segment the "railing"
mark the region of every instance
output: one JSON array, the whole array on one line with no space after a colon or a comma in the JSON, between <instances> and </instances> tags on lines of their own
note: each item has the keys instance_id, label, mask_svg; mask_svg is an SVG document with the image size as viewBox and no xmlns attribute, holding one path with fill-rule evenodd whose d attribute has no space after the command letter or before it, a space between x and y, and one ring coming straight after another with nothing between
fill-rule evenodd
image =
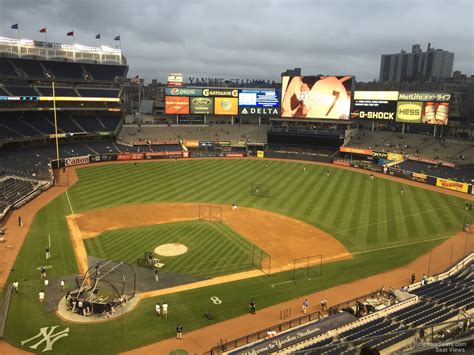
<instances>
[{"instance_id":1,"label":"railing","mask_svg":"<svg viewBox=\"0 0 474 355\"><path fill-rule=\"evenodd\" d=\"M318 311L284 322L283 322L273 326L242 337L231 341L221 339L218 345L212 348L209 352L211 355L218 354L223 352L232 350L261 339L266 339L268 331L273 331L280 332L308 323L312 321L321 319L321 313Z\"/></svg>"}]
</instances>

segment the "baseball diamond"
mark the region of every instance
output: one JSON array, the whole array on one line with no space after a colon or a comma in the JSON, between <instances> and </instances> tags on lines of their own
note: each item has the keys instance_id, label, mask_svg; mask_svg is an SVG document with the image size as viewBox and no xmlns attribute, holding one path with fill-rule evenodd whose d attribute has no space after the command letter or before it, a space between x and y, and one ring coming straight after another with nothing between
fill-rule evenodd
<instances>
[{"instance_id":1,"label":"baseball diamond","mask_svg":"<svg viewBox=\"0 0 474 355\"><path fill-rule=\"evenodd\" d=\"M474 316L474 89L472 38L472 1L421 2L409 7L401 2L337 1L145 1L26 1L2 0L0 35L0 354L136 355L377 354L473 352ZM409 51L406 33L418 36L416 43Z\"/></svg>"},{"instance_id":2,"label":"baseball diamond","mask_svg":"<svg viewBox=\"0 0 474 355\"><path fill-rule=\"evenodd\" d=\"M170 288L173 293L146 291L137 307L121 320L102 323L99 328L93 325L74 325L58 319L54 314L27 307L22 298L13 298L9 309L19 317L8 319L5 338L15 344L33 332L42 323L62 325L70 327L68 342L58 342L55 346L60 353L72 341L79 353L88 347L78 340L88 334L103 335L109 351L122 351L165 339L173 335L166 325L158 324L148 331L148 309L160 299L173 306L172 319L185 321L189 330L235 317L245 311L245 303L240 302L241 296L247 294L259 299L260 308L303 295L398 267L421 255L459 230L463 217L455 211L463 209L464 199L405 184L405 195L399 196L399 182L385 179L368 180L364 173L335 168L327 179L325 166L309 165L304 174L300 163L271 161L271 174L261 160L195 160L189 161L105 165L66 170L74 182L77 170L79 181L39 211L33 222L14 268L16 274L24 275L24 294L35 292L36 268L30 268L31 260L42 260L35 247L45 235L50 234L52 247L70 255L67 259L51 259L54 277L76 274L79 268L71 245L78 245L68 239L76 233L84 240L86 254L131 262L144 252L161 244L180 242L190 247L187 254L170 258L161 257L165 265L160 272L164 276L167 272L212 277L208 281L186 280L183 288ZM250 258L253 243L270 254L275 265L270 278L261 272L241 278L239 272L253 269ZM273 187L272 198L263 200L248 194L247 181L257 174L262 178L266 174ZM295 280L295 259L301 257L304 263L318 253L323 257L322 272L313 267L310 279L299 277ZM199 207L201 203L222 205L222 224L199 220ZM223 302L218 309L212 309L213 319L203 322L202 315L210 311L209 297L217 296ZM153 176L175 176L170 187L153 183ZM208 172L197 177L193 184L183 183L189 174L200 170ZM21 333L15 331L26 311L30 320ZM239 176L239 180L229 187L224 176ZM139 190L130 188L138 175L143 181ZM211 245L202 244L203 251L193 254L202 241L192 247L200 238ZM334 262L328 257L339 248ZM230 205L236 201L239 207L233 211ZM286 244L283 238L291 238L292 244ZM294 254L286 254L294 246Z\"/></svg>"}]
</instances>

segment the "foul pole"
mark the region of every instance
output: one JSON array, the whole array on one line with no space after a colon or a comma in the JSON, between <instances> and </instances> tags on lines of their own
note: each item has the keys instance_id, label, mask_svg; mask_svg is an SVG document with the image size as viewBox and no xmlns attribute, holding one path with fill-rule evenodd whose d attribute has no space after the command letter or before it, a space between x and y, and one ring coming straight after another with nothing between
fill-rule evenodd
<instances>
[{"instance_id":1,"label":"foul pole","mask_svg":"<svg viewBox=\"0 0 474 355\"><path fill-rule=\"evenodd\" d=\"M57 119L56 103L55 88L55 83L56 82L52 81L52 85L53 103L54 123L55 129L56 152L57 166L58 169L59 167L59 159L60 161L59 150L58 132Z\"/></svg>"}]
</instances>

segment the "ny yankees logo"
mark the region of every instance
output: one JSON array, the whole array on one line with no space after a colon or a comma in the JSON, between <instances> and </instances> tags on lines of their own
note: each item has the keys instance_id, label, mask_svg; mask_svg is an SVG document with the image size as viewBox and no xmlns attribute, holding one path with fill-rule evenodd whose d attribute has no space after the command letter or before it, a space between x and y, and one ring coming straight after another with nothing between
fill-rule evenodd
<instances>
[{"instance_id":1,"label":"ny yankees logo","mask_svg":"<svg viewBox=\"0 0 474 355\"><path fill-rule=\"evenodd\" d=\"M41 328L38 334L28 339L21 341L21 346L35 339L43 337L37 343L29 347L32 349L37 349L40 344L46 341L46 345L42 352L49 351L53 349L52 347L55 342L61 338L68 336L69 331L69 327L55 334L52 334L58 326L52 326L48 332L49 327L45 327Z\"/></svg>"}]
</instances>

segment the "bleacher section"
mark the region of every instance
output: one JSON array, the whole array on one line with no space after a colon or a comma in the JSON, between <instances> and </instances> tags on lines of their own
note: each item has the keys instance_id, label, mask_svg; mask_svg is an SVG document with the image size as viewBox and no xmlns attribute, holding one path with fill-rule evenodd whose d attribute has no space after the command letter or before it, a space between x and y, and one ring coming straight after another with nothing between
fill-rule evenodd
<instances>
[{"instance_id":1,"label":"bleacher section","mask_svg":"<svg viewBox=\"0 0 474 355\"><path fill-rule=\"evenodd\" d=\"M3 77L8 77L17 78L18 76L15 70L15 68L9 60L10 59L4 58L0 58L0 76Z\"/></svg>"},{"instance_id":2,"label":"bleacher section","mask_svg":"<svg viewBox=\"0 0 474 355\"><path fill-rule=\"evenodd\" d=\"M126 67L117 65L102 65L94 64L96 65L87 64L83 64L83 66L87 72L92 76L93 80L108 81L113 81L117 77L121 78L125 77L126 73L125 71Z\"/></svg>"},{"instance_id":3,"label":"bleacher section","mask_svg":"<svg viewBox=\"0 0 474 355\"><path fill-rule=\"evenodd\" d=\"M76 91L72 88L55 87L55 95L58 96L64 96L75 97L77 96ZM36 87L36 88L42 95L43 96L53 96L52 87L50 86L48 87Z\"/></svg>"},{"instance_id":4,"label":"bleacher section","mask_svg":"<svg viewBox=\"0 0 474 355\"><path fill-rule=\"evenodd\" d=\"M458 181L463 182L472 183L474 178L474 165L469 167L452 168L410 160L406 160L398 165L401 169L413 172L425 174L432 176L443 178L447 178Z\"/></svg>"},{"instance_id":5,"label":"bleacher section","mask_svg":"<svg viewBox=\"0 0 474 355\"><path fill-rule=\"evenodd\" d=\"M388 152L420 156L432 159L447 161L462 165L474 164L474 143L468 141L464 141L449 139L435 139L431 136L409 133L405 133L402 137L401 132L360 130L357 134L356 133L346 145L346 147L369 149Z\"/></svg>"},{"instance_id":6,"label":"bleacher section","mask_svg":"<svg viewBox=\"0 0 474 355\"><path fill-rule=\"evenodd\" d=\"M257 125L245 124L243 125L215 125L207 126L203 125L197 126L141 126L139 130L137 126L123 126L119 136L122 141L128 142L140 140L174 140L178 139L204 141L240 141L250 143L266 143L268 125Z\"/></svg>"},{"instance_id":7,"label":"bleacher section","mask_svg":"<svg viewBox=\"0 0 474 355\"><path fill-rule=\"evenodd\" d=\"M22 112L2 112L0 119L0 140L4 139L24 137L24 138L49 135L55 133L54 124L54 117L52 112L38 111L24 111ZM118 127L121 120L121 115L105 113L101 114L95 114L91 113L86 115L64 111L59 111L57 114L58 132L63 133L110 132L115 132Z\"/></svg>"},{"instance_id":8,"label":"bleacher section","mask_svg":"<svg viewBox=\"0 0 474 355\"><path fill-rule=\"evenodd\" d=\"M46 70L54 75L56 79L66 80L85 80L85 74L82 65L79 63L60 62L52 61L42 61L41 63L45 68Z\"/></svg>"},{"instance_id":9,"label":"bleacher section","mask_svg":"<svg viewBox=\"0 0 474 355\"><path fill-rule=\"evenodd\" d=\"M85 89L79 88L78 91L82 97L118 97L119 91L120 90L102 89Z\"/></svg>"},{"instance_id":10,"label":"bleacher section","mask_svg":"<svg viewBox=\"0 0 474 355\"><path fill-rule=\"evenodd\" d=\"M5 89L9 92L14 96L38 96L38 92L32 87L22 86L5 86Z\"/></svg>"},{"instance_id":11,"label":"bleacher section","mask_svg":"<svg viewBox=\"0 0 474 355\"><path fill-rule=\"evenodd\" d=\"M298 341L281 342L278 340L294 339L299 337L295 334L306 334L305 330L318 327L325 319L329 319L333 316L292 328L277 335L227 352L229 354L245 353L246 354L257 353L261 350L278 348L277 353L282 354L292 353L301 354L358 354L362 348L370 348L388 352L408 350L417 345L415 337L420 329L437 325L433 332L444 332L445 328L458 327L459 319L463 320L473 315L474 301L474 268L472 264L474 260L474 254L471 254L448 272L435 276L427 285L422 282L403 287L401 291L393 290L394 302L390 306L346 324L333 327L330 332L326 331ZM396 292L400 292L404 295L413 294L407 299L405 295L399 303ZM349 314L344 311L336 314ZM441 324L448 321L454 323Z\"/></svg>"}]
</instances>

